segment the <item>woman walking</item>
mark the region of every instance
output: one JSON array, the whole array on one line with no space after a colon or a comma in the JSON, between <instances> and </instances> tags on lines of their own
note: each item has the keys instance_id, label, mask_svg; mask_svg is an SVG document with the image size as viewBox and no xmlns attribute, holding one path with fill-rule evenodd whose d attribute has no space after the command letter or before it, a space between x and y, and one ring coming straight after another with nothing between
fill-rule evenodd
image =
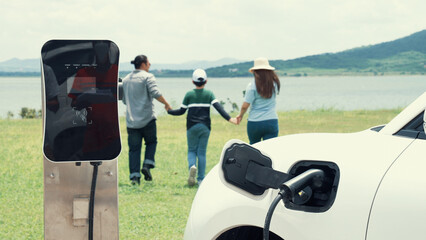
<instances>
[{"instance_id":1,"label":"woman walking","mask_svg":"<svg viewBox=\"0 0 426 240\"><path fill-rule=\"evenodd\" d=\"M278 122L278 116L276 112L276 94L278 94L280 89L280 82L278 77L274 71L276 69L271 66L266 58L257 58L254 62L254 66L248 70L254 74L254 81L248 84L245 94L245 99L241 107L240 114L236 117L239 124L240 123L245 113L251 105L251 107L248 118L247 129L247 134L251 145L262 140L273 138L278 136L279 129Z\"/></svg>"}]
</instances>

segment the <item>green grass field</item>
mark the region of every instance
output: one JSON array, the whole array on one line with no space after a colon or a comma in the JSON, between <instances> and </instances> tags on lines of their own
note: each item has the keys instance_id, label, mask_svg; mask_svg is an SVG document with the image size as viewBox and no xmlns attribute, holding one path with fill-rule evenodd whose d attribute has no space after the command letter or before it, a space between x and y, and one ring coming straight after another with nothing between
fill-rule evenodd
<instances>
[{"instance_id":1,"label":"green grass field","mask_svg":"<svg viewBox=\"0 0 426 240\"><path fill-rule=\"evenodd\" d=\"M197 188L191 188L186 185L187 173L185 116L176 117L168 116L160 116L157 123L158 131L158 144L156 156L156 168L152 171L154 180L150 182L142 182L140 186L131 186L128 177L128 157L127 134L125 128L125 120L121 118L121 129L123 150L119 158L119 230L121 239L182 239L187 219ZM43 190L42 123L40 119L17 120L10 120L0 119L0 126L0 239L43 239ZM338 111L331 109L325 109L314 111L299 111L283 112L279 114L280 136L308 132L353 132L363 130L369 127L386 123L399 113L400 109L393 110L361 111ZM219 115L214 115L212 121L212 129L207 154L207 171L217 164L224 144L230 139L235 138L248 142L246 131L246 119L238 126L231 125L222 119Z\"/></svg>"}]
</instances>

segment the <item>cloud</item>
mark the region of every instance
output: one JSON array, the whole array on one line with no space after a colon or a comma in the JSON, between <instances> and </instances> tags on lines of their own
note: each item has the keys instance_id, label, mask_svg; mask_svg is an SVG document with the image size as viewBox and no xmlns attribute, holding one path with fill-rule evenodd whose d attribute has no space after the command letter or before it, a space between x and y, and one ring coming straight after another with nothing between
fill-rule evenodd
<instances>
[{"instance_id":1,"label":"cloud","mask_svg":"<svg viewBox=\"0 0 426 240\"><path fill-rule=\"evenodd\" d=\"M273 59L288 59L313 54L338 51L369 44L392 40L424 29L426 2L421 0L349 0L345 1L335 0L324 1L308 0L269 0L265 1L243 0L227 1L223 0L209 1L167 1L127 0L122 1L98 0L87 1L79 0L67 0L63 1L45 0L34 1L28 0L4 2L0 11L0 20L3 24L1 34L3 48L0 57L0 62L14 57L23 58L34 58L39 57L41 46L50 39L109 39L117 43L120 48L122 61L129 61L137 54L146 53L154 63L179 63L192 60L214 60L224 57L230 57L240 59L252 59L258 56L263 56Z\"/></svg>"}]
</instances>

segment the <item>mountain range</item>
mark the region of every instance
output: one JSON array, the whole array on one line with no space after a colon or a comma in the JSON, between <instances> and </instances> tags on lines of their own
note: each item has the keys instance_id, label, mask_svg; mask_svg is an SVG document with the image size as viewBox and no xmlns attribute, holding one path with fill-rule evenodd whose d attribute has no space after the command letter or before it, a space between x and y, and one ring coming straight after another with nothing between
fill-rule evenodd
<instances>
[{"instance_id":1,"label":"mountain range","mask_svg":"<svg viewBox=\"0 0 426 240\"><path fill-rule=\"evenodd\" d=\"M157 70L159 71L164 69L173 70L192 70L197 68L201 68L205 69L220 66L232 64L244 61L242 60L231 58L222 58L217 60L211 61L204 60L196 61L189 61L184 63L178 64L162 64L152 63L151 70ZM0 63L0 72L9 72L18 74L21 73L31 73L40 72L40 59L23 59L13 58L6 61ZM132 71L135 67L128 61L121 61L119 67L121 71Z\"/></svg>"},{"instance_id":2,"label":"mountain range","mask_svg":"<svg viewBox=\"0 0 426 240\"><path fill-rule=\"evenodd\" d=\"M3 62L0 62L0 72L40 72L40 59L23 59L13 58Z\"/></svg>"},{"instance_id":3,"label":"mountain range","mask_svg":"<svg viewBox=\"0 0 426 240\"><path fill-rule=\"evenodd\" d=\"M232 58L221 58L221 59L213 61L202 60L198 61L190 61L180 64L162 64L152 63L151 68L151 70L159 70L157 71L166 70L193 70L199 68L205 69L209 68L238 63L243 61L241 60L240 60ZM120 64L120 71L131 71L135 68L134 67L130 62L123 62L123 60Z\"/></svg>"},{"instance_id":4,"label":"mountain range","mask_svg":"<svg viewBox=\"0 0 426 240\"><path fill-rule=\"evenodd\" d=\"M309 56L288 60L271 60L270 64L276 68L276 72L282 76L295 76L348 75L402 75L406 74L417 75L422 75L426 74L426 29L405 37L391 41L373 45L359 47L336 53L327 53ZM206 69L208 76L213 77L245 77L253 75L247 70L253 66L253 61L233 64ZM157 77L169 77L190 76L191 71L187 70L165 70L156 72Z\"/></svg>"},{"instance_id":5,"label":"mountain range","mask_svg":"<svg viewBox=\"0 0 426 240\"><path fill-rule=\"evenodd\" d=\"M276 68L279 75L301 76L312 75L370 75L399 74L426 74L426 30L422 30L406 37L391 41L368 46L359 47L336 53L327 53L303 57L290 60L273 60L269 63ZM248 69L253 66L253 62L243 62L241 63L207 69L207 73L213 77L229 77L250 76Z\"/></svg>"},{"instance_id":6,"label":"mountain range","mask_svg":"<svg viewBox=\"0 0 426 240\"><path fill-rule=\"evenodd\" d=\"M422 30L405 37L391 41L372 45L359 47L336 53L327 53L309 56L288 60L271 60L270 64L276 68L276 72L280 75L289 76L348 75L373 75L396 74L426 74L426 30ZM192 61L180 64L152 64L151 71L158 77L189 77L192 73L193 69L200 68L205 68L209 77L241 77L252 76L247 70L254 65L252 61L246 61L230 58L223 58L216 61ZM40 74L40 59L20 59L14 58L0 63L0 76L36 76ZM123 76L132 70L133 66L128 62L122 62L120 65L120 76Z\"/></svg>"}]
</instances>

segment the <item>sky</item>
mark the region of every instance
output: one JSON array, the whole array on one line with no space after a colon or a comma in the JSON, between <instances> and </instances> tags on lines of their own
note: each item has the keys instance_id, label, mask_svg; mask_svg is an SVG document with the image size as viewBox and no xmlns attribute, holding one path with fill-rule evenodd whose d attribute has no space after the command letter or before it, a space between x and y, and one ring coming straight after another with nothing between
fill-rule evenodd
<instances>
[{"instance_id":1,"label":"sky","mask_svg":"<svg viewBox=\"0 0 426 240\"><path fill-rule=\"evenodd\" d=\"M207 60L212 61L224 58L233 58L241 60L252 60L258 57L266 57L272 60L280 59L284 60L328 52L336 52L352 48L389 41L426 29L426 0L231 0L137 0L102 0L0 0L1 45L0 62L14 58L27 59L40 57L40 52L44 43L52 39L108 39L116 43L120 49L120 62L132 60L138 54L146 54L152 63L177 64L195 60Z\"/></svg>"}]
</instances>

